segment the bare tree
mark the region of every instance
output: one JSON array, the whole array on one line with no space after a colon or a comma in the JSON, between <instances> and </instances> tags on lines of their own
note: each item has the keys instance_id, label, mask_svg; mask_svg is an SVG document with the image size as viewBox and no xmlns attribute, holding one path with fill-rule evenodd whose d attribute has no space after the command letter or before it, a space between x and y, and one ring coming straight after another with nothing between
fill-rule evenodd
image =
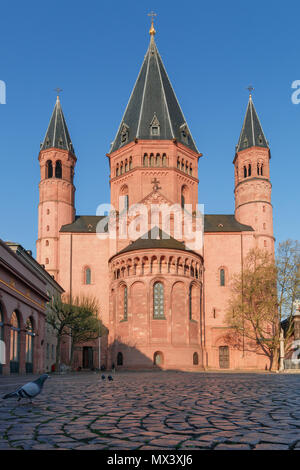
<instances>
[{"instance_id":1,"label":"bare tree","mask_svg":"<svg viewBox=\"0 0 300 470\"><path fill-rule=\"evenodd\" d=\"M270 362L269 369L271 370L279 348L280 326L277 305L276 282L276 268L273 257L265 250L261 250L257 248L251 250L245 260L242 273L234 276L232 280L232 294L229 301L229 305L226 317L226 322L230 330L225 337L228 343L232 345L234 348L248 350L268 357Z\"/></svg>"},{"instance_id":2,"label":"bare tree","mask_svg":"<svg viewBox=\"0 0 300 470\"><path fill-rule=\"evenodd\" d=\"M235 348L252 351L267 356L270 362L269 371L273 368L278 369L280 344L281 322L285 319L289 319L285 337L285 348L289 344L289 340L292 333L293 325L292 318L294 311L294 303L299 293L300 281L298 271L300 264L299 241L288 240L279 244L275 263L273 256L264 250L252 249L246 258L244 264L243 272L233 277L232 284L232 290L226 317L226 322L231 331L225 335L227 342Z\"/></svg>"}]
</instances>

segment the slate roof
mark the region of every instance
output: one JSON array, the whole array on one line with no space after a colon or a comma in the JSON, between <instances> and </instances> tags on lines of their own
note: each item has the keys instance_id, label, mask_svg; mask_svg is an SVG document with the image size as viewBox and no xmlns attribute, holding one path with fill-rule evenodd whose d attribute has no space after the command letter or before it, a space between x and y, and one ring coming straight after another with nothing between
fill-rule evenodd
<instances>
[{"instance_id":1,"label":"slate roof","mask_svg":"<svg viewBox=\"0 0 300 470\"><path fill-rule=\"evenodd\" d=\"M250 95L244 120L242 129L237 147L237 152L253 146L256 146L265 148L269 148L268 142L265 136L259 119L252 99L251 95Z\"/></svg>"},{"instance_id":2,"label":"slate roof","mask_svg":"<svg viewBox=\"0 0 300 470\"><path fill-rule=\"evenodd\" d=\"M151 34L150 43L137 79L128 103L119 128L111 147L110 152L114 152L121 147L126 144L133 141L137 138L147 140L169 140L176 139L184 145L196 152L199 153L189 130L184 116L177 99L157 48L154 38L154 34ZM154 136L150 125L154 125L159 128L159 133ZM122 133L127 137L122 140Z\"/></svg>"},{"instance_id":3,"label":"slate roof","mask_svg":"<svg viewBox=\"0 0 300 470\"><path fill-rule=\"evenodd\" d=\"M170 236L169 239L167 234L157 227L155 227L147 233L142 237L139 238L119 252L117 253L119 254L131 251L143 249L148 249L163 248L181 250L186 250L185 243L177 240Z\"/></svg>"},{"instance_id":4,"label":"slate roof","mask_svg":"<svg viewBox=\"0 0 300 470\"><path fill-rule=\"evenodd\" d=\"M60 230L60 232L85 233L96 233L97 224L104 218L107 216L76 216L74 222L70 224L63 225ZM108 232L108 228L107 224L106 224L102 233Z\"/></svg>"},{"instance_id":5,"label":"slate roof","mask_svg":"<svg viewBox=\"0 0 300 470\"><path fill-rule=\"evenodd\" d=\"M50 121L45 137L41 146L40 150L44 150L48 148L55 148L67 150L74 154L74 150L69 133L58 96L55 105Z\"/></svg>"},{"instance_id":6,"label":"slate roof","mask_svg":"<svg viewBox=\"0 0 300 470\"><path fill-rule=\"evenodd\" d=\"M236 220L234 215L214 214L206 214L204 217L204 232L232 232L253 231L252 227L247 225L241 224ZM64 225L61 227L60 232L83 233L96 233L97 223L106 216L76 216L74 222L70 224ZM129 246L131 247L140 241L138 246L143 245L141 248L147 248L145 245L149 242L159 243L159 247L164 248L185 249L184 243L180 242L174 238L166 239L163 238L160 230L158 240L152 240L149 235L148 239L139 239ZM103 233L108 231L108 228L106 224ZM130 248L133 249L141 249L139 248ZM151 246L155 248L157 246Z\"/></svg>"},{"instance_id":7,"label":"slate roof","mask_svg":"<svg viewBox=\"0 0 300 470\"><path fill-rule=\"evenodd\" d=\"M236 220L234 215L216 214L204 214L204 232L235 232L250 231L254 231L252 227L247 225L241 224Z\"/></svg>"}]
</instances>

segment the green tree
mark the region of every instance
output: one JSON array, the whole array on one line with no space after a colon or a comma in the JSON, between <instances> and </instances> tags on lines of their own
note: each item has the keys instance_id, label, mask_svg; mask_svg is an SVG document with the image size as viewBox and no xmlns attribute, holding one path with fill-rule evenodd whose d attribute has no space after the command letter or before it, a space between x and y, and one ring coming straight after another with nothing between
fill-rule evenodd
<instances>
[{"instance_id":1,"label":"green tree","mask_svg":"<svg viewBox=\"0 0 300 470\"><path fill-rule=\"evenodd\" d=\"M64 336L71 337L71 359L70 363L72 362L74 349L75 344L90 340L95 339L103 334L104 328L101 321L98 317L99 311L97 300L91 297L82 296L74 298L67 294L61 298L57 297L52 298L50 302L46 321L53 329L57 337L56 356L56 364L55 368L58 372L61 359L61 343Z\"/></svg>"}]
</instances>

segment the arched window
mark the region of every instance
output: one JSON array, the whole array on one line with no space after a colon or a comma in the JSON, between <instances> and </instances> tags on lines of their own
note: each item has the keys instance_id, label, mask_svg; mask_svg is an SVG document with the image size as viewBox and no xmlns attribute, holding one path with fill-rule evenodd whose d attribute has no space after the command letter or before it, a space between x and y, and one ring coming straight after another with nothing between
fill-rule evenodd
<instances>
[{"instance_id":1,"label":"arched window","mask_svg":"<svg viewBox=\"0 0 300 470\"><path fill-rule=\"evenodd\" d=\"M91 283L91 269L88 267L85 268L84 278L84 282L86 285L90 285Z\"/></svg>"},{"instance_id":2,"label":"arched window","mask_svg":"<svg viewBox=\"0 0 300 470\"><path fill-rule=\"evenodd\" d=\"M181 191L181 206L184 210L184 208L186 201L186 197L188 193L188 189L187 186L182 186Z\"/></svg>"},{"instance_id":3,"label":"arched window","mask_svg":"<svg viewBox=\"0 0 300 470\"><path fill-rule=\"evenodd\" d=\"M196 351L193 355L193 365L198 365L199 363L199 357L197 352Z\"/></svg>"},{"instance_id":4,"label":"arched window","mask_svg":"<svg viewBox=\"0 0 300 470\"><path fill-rule=\"evenodd\" d=\"M129 202L128 187L129 186L125 185L121 187L120 193L121 205L119 209L121 210L119 211L128 210L129 208Z\"/></svg>"},{"instance_id":5,"label":"arched window","mask_svg":"<svg viewBox=\"0 0 300 470\"><path fill-rule=\"evenodd\" d=\"M57 160L59 161L56 161L55 170L55 178L57 178L61 179L62 177L62 166L61 161Z\"/></svg>"},{"instance_id":6,"label":"arched window","mask_svg":"<svg viewBox=\"0 0 300 470\"><path fill-rule=\"evenodd\" d=\"M117 357L117 364L118 366L122 366L123 364L123 354L120 352L118 352Z\"/></svg>"},{"instance_id":7,"label":"arched window","mask_svg":"<svg viewBox=\"0 0 300 470\"><path fill-rule=\"evenodd\" d=\"M52 161L50 160L48 160L46 164L46 178L52 178L53 176L53 168Z\"/></svg>"},{"instance_id":8,"label":"arched window","mask_svg":"<svg viewBox=\"0 0 300 470\"><path fill-rule=\"evenodd\" d=\"M225 271L222 267L222 269L220 269L220 286L225 286Z\"/></svg>"},{"instance_id":9,"label":"arched window","mask_svg":"<svg viewBox=\"0 0 300 470\"><path fill-rule=\"evenodd\" d=\"M26 373L32 373L33 371L33 356L34 348L33 350L34 342L34 336L33 323L31 318L28 318L26 322Z\"/></svg>"},{"instance_id":10,"label":"arched window","mask_svg":"<svg viewBox=\"0 0 300 470\"><path fill-rule=\"evenodd\" d=\"M117 164L116 171L116 176L119 176L119 167Z\"/></svg>"},{"instance_id":11,"label":"arched window","mask_svg":"<svg viewBox=\"0 0 300 470\"><path fill-rule=\"evenodd\" d=\"M244 167L244 178L248 177L247 176L247 169L245 165Z\"/></svg>"},{"instance_id":12,"label":"arched window","mask_svg":"<svg viewBox=\"0 0 300 470\"><path fill-rule=\"evenodd\" d=\"M181 165L181 170L184 171L185 166L184 161L183 159Z\"/></svg>"},{"instance_id":13,"label":"arched window","mask_svg":"<svg viewBox=\"0 0 300 470\"><path fill-rule=\"evenodd\" d=\"M11 323L10 345L10 372L13 373L18 373L19 371L19 367L20 345L20 326L19 317L18 313L15 311L12 313L10 325Z\"/></svg>"},{"instance_id":14,"label":"arched window","mask_svg":"<svg viewBox=\"0 0 300 470\"><path fill-rule=\"evenodd\" d=\"M124 174L123 173L123 162L121 162L120 169L120 175Z\"/></svg>"},{"instance_id":15,"label":"arched window","mask_svg":"<svg viewBox=\"0 0 300 470\"><path fill-rule=\"evenodd\" d=\"M166 154L163 154L162 159L162 166L165 167L167 166L167 159Z\"/></svg>"},{"instance_id":16,"label":"arched window","mask_svg":"<svg viewBox=\"0 0 300 470\"><path fill-rule=\"evenodd\" d=\"M157 167L161 166L161 159L160 154L157 154L156 157L156 166L159 166Z\"/></svg>"},{"instance_id":17,"label":"arched window","mask_svg":"<svg viewBox=\"0 0 300 470\"><path fill-rule=\"evenodd\" d=\"M124 286L123 289L123 316L124 320L127 320L128 318L128 293L127 286Z\"/></svg>"},{"instance_id":18,"label":"arched window","mask_svg":"<svg viewBox=\"0 0 300 470\"><path fill-rule=\"evenodd\" d=\"M148 165L148 155L146 154L144 154L143 161L143 166L147 167Z\"/></svg>"},{"instance_id":19,"label":"arched window","mask_svg":"<svg viewBox=\"0 0 300 470\"><path fill-rule=\"evenodd\" d=\"M163 363L163 356L162 352L158 351L157 350L154 354L153 361L154 365L159 366L161 366Z\"/></svg>"},{"instance_id":20,"label":"arched window","mask_svg":"<svg viewBox=\"0 0 300 470\"><path fill-rule=\"evenodd\" d=\"M189 288L189 320L192 320L193 316L192 305L192 286L193 288L192 284Z\"/></svg>"},{"instance_id":21,"label":"arched window","mask_svg":"<svg viewBox=\"0 0 300 470\"><path fill-rule=\"evenodd\" d=\"M162 283L160 282L156 282L153 287L153 317L156 318L164 318L164 287Z\"/></svg>"},{"instance_id":22,"label":"arched window","mask_svg":"<svg viewBox=\"0 0 300 470\"><path fill-rule=\"evenodd\" d=\"M154 156L152 153L150 156L150 167L153 167L154 165Z\"/></svg>"},{"instance_id":23,"label":"arched window","mask_svg":"<svg viewBox=\"0 0 300 470\"><path fill-rule=\"evenodd\" d=\"M251 176L251 164L249 164L248 167L248 176Z\"/></svg>"},{"instance_id":24,"label":"arched window","mask_svg":"<svg viewBox=\"0 0 300 470\"><path fill-rule=\"evenodd\" d=\"M192 164L190 164L190 174L192 177L193 173Z\"/></svg>"},{"instance_id":25,"label":"arched window","mask_svg":"<svg viewBox=\"0 0 300 470\"><path fill-rule=\"evenodd\" d=\"M132 157L130 157L129 162L129 170L133 169L132 168Z\"/></svg>"},{"instance_id":26,"label":"arched window","mask_svg":"<svg viewBox=\"0 0 300 470\"><path fill-rule=\"evenodd\" d=\"M180 160L178 156L177 163L177 169L180 169Z\"/></svg>"},{"instance_id":27,"label":"arched window","mask_svg":"<svg viewBox=\"0 0 300 470\"><path fill-rule=\"evenodd\" d=\"M128 162L129 161L125 160L125 172L129 171L128 170Z\"/></svg>"},{"instance_id":28,"label":"arched window","mask_svg":"<svg viewBox=\"0 0 300 470\"><path fill-rule=\"evenodd\" d=\"M186 160L185 172L188 173L188 167L189 169L188 163Z\"/></svg>"},{"instance_id":29,"label":"arched window","mask_svg":"<svg viewBox=\"0 0 300 470\"><path fill-rule=\"evenodd\" d=\"M260 169L260 175L263 176L263 164L262 162Z\"/></svg>"}]
</instances>

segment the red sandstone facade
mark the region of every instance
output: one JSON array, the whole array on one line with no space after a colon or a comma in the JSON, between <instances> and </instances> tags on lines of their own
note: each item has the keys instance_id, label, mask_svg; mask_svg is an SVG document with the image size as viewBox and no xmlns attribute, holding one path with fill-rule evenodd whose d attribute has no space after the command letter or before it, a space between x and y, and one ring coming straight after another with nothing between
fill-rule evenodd
<instances>
[{"instance_id":1,"label":"red sandstone facade","mask_svg":"<svg viewBox=\"0 0 300 470\"><path fill-rule=\"evenodd\" d=\"M244 259L250 249L257 246L273 251L274 245L269 164L270 152L250 96L244 124L234 160L235 192L235 215L209 215L204 217L204 245L196 250L189 250L184 234L176 239L174 229L175 213L171 219L169 243L159 237L149 241L136 237L120 238L122 219L132 205L141 203L148 209L154 204L177 205L181 214L183 204L190 204L194 227L197 214L199 160L201 156L194 143L154 42L154 29L151 29L151 41L140 74L108 157L110 166L111 204L121 217L116 225L117 239L112 238L111 233L99 228L103 219L98 216L75 216L75 210L73 177L76 159L58 99L39 157L41 172L37 258L64 288L66 292L96 296L100 303L102 320L110 332L107 339L85 345L79 345L75 354L74 367L110 367L114 364L121 368L151 368L155 367L190 370L229 368L234 369L264 369L269 361L263 356L233 349L223 341L227 330L224 321L230 290L230 280L232 275L241 271ZM148 218L142 234L148 232L153 225ZM64 360L68 361L68 345L65 343ZM135 217L129 217L125 224L126 228ZM157 225L162 228L161 219Z\"/></svg>"}]
</instances>

